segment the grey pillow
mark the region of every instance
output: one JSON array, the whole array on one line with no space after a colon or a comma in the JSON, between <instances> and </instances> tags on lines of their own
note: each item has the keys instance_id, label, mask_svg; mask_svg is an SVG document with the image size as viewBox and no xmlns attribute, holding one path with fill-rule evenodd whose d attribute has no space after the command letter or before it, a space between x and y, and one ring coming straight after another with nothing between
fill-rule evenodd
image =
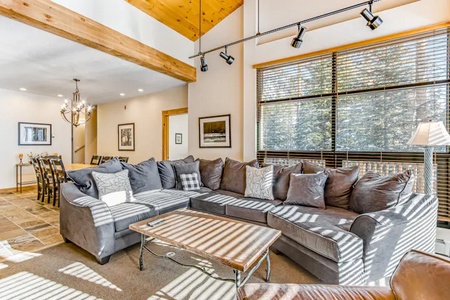
<instances>
[{"instance_id":1,"label":"grey pillow","mask_svg":"<svg viewBox=\"0 0 450 300\"><path fill-rule=\"evenodd\" d=\"M325 168L319 165L317 165L306 160L303 160L302 162L303 174L316 174L316 173L325 171Z\"/></svg>"},{"instance_id":2,"label":"grey pillow","mask_svg":"<svg viewBox=\"0 0 450 300\"><path fill-rule=\"evenodd\" d=\"M171 161L169 160L161 161L157 162L158 169L162 186L163 189L168 189L175 188L176 184L176 180L174 171L172 165L175 163L189 163L194 162L194 157L191 155L183 159Z\"/></svg>"},{"instance_id":3,"label":"grey pillow","mask_svg":"<svg viewBox=\"0 0 450 300\"><path fill-rule=\"evenodd\" d=\"M256 159L249 162L241 162L231 159L227 157L225 161L221 183L220 189L242 194L246 193L245 192L246 184L246 166L258 167L258 163Z\"/></svg>"},{"instance_id":4,"label":"grey pillow","mask_svg":"<svg viewBox=\"0 0 450 300\"><path fill-rule=\"evenodd\" d=\"M273 191L273 165L268 166L263 168L258 168L246 166L246 180L245 197L257 198L262 199L270 200L274 200Z\"/></svg>"},{"instance_id":5,"label":"grey pillow","mask_svg":"<svg viewBox=\"0 0 450 300\"><path fill-rule=\"evenodd\" d=\"M104 173L92 172L92 175L96 183L99 193L99 198L104 201L110 206L124 202L130 202L132 195L132 191L130 183L128 176L129 170L123 170L116 173ZM102 199L107 195L109 199ZM116 195L113 194L116 193Z\"/></svg>"},{"instance_id":6,"label":"grey pillow","mask_svg":"<svg viewBox=\"0 0 450 300\"><path fill-rule=\"evenodd\" d=\"M204 186L213 190L219 190L220 186L224 164L222 159L220 158L213 160L199 159L200 165L200 171L202 182Z\"/></svg>"},{"instance_id":7,"label":"grey pillow","mask_svg":"<svg viewBox=\"0 0 450 300\"><path fill-rule=\"evenodd\" d=\"M359 167L357 166L347 168L328 169L324 172L328 175L328 177L325 188L325 201L327 206L331 206L343 208L348 210L353 185L357 182L359 173Z\"/></svg>"},{"instance_id":8,"label":"grey pillow","mask_svg":"<svg viewBox=\"0 0 450 300\"><path fill-rule=\"evenodd\" d=\"M118 172L122 170L122 166L118 158L114 158L94 168L89 168L67 172L70 179L74 181L74 182L80 190L82 192L88 195L98 199L99 197L97 188L93 177L92 176L92 172L105 173L114 173Z\"/></svg>"},{"instance_id":9,"label":"grey pillow","mask_svg":"<svg viewBox=\"0 0 450 300\"><path fill-rule=\"evenodd\" d=\"M197 161L190 163L173 163L174 175L175 173L176 181L176 188L179 189L183 189L182 181L180 175L183 174L190 174L194 173L197 174L197 178L199 182L200 183L201 183L201 179L200 170L199 165L200 167L200 163L197 159Z\"/></svg>"},{"instance_id":10,"label":"grey pillow","mask_svg":"<svg viewBox=\"0 0 450 300\"><path fill-rule=\"evenodd\" d=\"M353 189L350 200L350 209L358 213L365 213L374 212L387 209L404 203L408 200L412 192L414 181L414 177L411 171L408 170L401 173L387 176L382 176L373 172L369 172L362 176Z\"/></svg>"},{"instance_id":11,"label":"grey pillow","mask_svg":"<svg viewBox=\"0 0 450 300\"><path fill-rule=\"evenodd\" d=\"M327 178L327 174L322 172L315 174L290 174L290 183L286 201L284 201L283 205L300 205L320 208L325 210L324 189Z\"/></svg>"},{"instance_id":12,"label":"grey pillow","mask_svg":"<svg viewBox=\"0 0 450 300\"><path fill-rule=\"evenodd\" d=\"M136 165L135 165L122 162L122 168L129 171L129 178L132 190L134 194L152 190L162 189L162 187L157 165L157 164L154 158L151 158Z\"/></svg>"},{"instance_id":13,"label":"grey pillow","mask_svg":"<svg viewBox=\"0 0 450 300\"><path fill-rule=\"evenodd\" d=\"M290 173L302 173L302 162L293 166L287 167L282 166L278 165L274 165L273 192L274 198L278 200L282 200L282 201L286 200L289 187L290 177Z\"/></svg>"}]
</instances>

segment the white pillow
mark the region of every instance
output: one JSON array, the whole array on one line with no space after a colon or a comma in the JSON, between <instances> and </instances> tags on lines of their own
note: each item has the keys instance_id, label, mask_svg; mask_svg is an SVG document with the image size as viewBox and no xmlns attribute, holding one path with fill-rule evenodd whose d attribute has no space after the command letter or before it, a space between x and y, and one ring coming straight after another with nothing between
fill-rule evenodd
<instances>
[{"instance_id":1,"label":"white pillow","mask_svg":"<svg viewBox=\"0 0 450 300\"><path fill-rule=\"evenodd\" d=\"M274 200L273 191L273 165L262 168L257 168L249 166L246 166L246 182L245 197L250 197L270 200Z\"/></svg>"},{"instance_id":2,"label":"white pillow","mask_svg":"<svg viewBox=\"0 0 450 300\"><path fill-rule=\"evenodd\" d=\"M99 199L104 202L109 206L113 206L122 203L131 201L133 195L128 175L129 170L125 170L115 173L107 173L91 172L97 186L99 193Z\"/></svg>"}]
</instances>

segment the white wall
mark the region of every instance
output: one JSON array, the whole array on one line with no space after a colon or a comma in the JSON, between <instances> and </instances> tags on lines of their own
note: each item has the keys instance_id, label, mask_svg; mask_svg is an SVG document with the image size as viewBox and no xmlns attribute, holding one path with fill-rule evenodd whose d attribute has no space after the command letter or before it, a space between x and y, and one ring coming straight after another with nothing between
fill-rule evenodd
<instances>
[{"instance_id":1,"label":"white wall","mask_svg":"<svg viewBox=\"0 0 450 300\"><path fill-rule=\"evenodd\" d=\"M97 106L97 149L99 155L128 156L130 163L138 163L154 156L158 160L162 159L162 111L167 110L187 107L187 86L183 86L167 90L163 92L136 98L110 103L102 104ZM135 123L135 151L118 151L118 124Z\"/></svg>"},{"instance_id":2,"label":"white wall","mask_svg":"<svg viewBox=\"0 0 450 300\"><path fill-rule=\"evenodd\" d=\"M70 163L71 155L71 141L70 124L63 120L59 113L62 102L61 98L41 96L22 92L18 92L0 89L0 105L2 114L0 120L0 138L2 145L0 153L0 189L15 187L15 164L19 162L18 155L20 153L24 154L24 163L29 161L27 155L30 151L34 153L48 152L49 154L56 153L62 155L63 159L66 164ZM51 146L18 146L18 122L26 122L45 123L52 124L52 134L54 137ZM34 174L31 167L26 169L28 179L33 178Z\"/></svg>"},{"instance_id":3,"label":"white wall","mask_svg":"<svg viewBox=\"0 0 450 300\"><path fill-rule=\"evenodd\" d=\"M229 156L238 159L250 160L256 157L256 71L252 66L256 64L299 55L388 35L443 22L450 21L450 0L423 0L392 8L396 5L387 5L385 10L380 11L376 3L373 10L385 20L381 27L374 31L365 26L365 21L359 15L359 10L355 10L355 18L337 18L318 27L308 24L312 29L306 33L302 47L296 50L290 46L292 36L265 42L259 45L256 39L232 47L228 50L236 59L232 66L227 66L219 56L219 51L207 55L209 71L205 73L198 71L198 81L189 85L189 151L196 156L211 158ZM254 35L257 31L257 0L244 1L243 6L225 19L203 37L202 42L204 51L242 38ZM198 117L231 113L232 123L232 149L200 149L198 145ZM264 1L264 8L261 12L261 31L273 29L270 24L290 24L287 20L273 21L273 17L286 15L276 13L279 9L279 1ZM303 1L290 1L289 11L300 13L299 20L315 16ZM326 1L320 1L320 5L326 7ZM409 1L396 0L401 4ZM196 58L197 69L200 63Z\"/></svg>"},{"instance_id":4,"label":"white wall","mask_svg":"<svg viewBox=\"0 0 450 300\"><path fill-rule=\"evenodd\" d=\"M185 158L189 155L188 144L189 139L188 138L188 114L182 114L180 115L175 115L169 116L169 159L172 160ZM175 133L182 133L182 144L175 144Z\"/></svg>"}]
</instances>

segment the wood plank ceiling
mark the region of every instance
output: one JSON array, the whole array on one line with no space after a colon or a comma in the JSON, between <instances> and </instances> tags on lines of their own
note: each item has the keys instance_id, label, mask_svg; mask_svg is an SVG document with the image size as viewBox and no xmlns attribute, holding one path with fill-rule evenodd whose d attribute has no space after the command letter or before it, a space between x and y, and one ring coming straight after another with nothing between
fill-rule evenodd
<instances>
[{"instance_id":1,"label":"wood plank ceiling","mask_svg":"<svg viewBox=\"0 0 450 300\"><path fill-rule=\"evenodd\" d=\"M200 0L126 0L126 1L155 19L181 34L191 40L196 41L199 37L199 8ZM243 4L243 0L202 0L202 35L206 33Z\"/></svg>"}]
</instances>

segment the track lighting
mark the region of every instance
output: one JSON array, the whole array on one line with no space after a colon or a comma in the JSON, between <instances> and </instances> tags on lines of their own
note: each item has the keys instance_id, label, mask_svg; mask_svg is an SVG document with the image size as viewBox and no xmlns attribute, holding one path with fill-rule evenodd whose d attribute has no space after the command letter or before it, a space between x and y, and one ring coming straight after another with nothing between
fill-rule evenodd
<instances>
[{"instance_id":1,"label":"track lighting","mask_svg":"<svg viewBox=\"0 0 450 300\"><path fill-rule=\"evenodd\" d=\"M292 43L291 41L291 46L295 48L300 48L303 42L302 38L305 33L307 29L299 24L298 25L299 30L297 36L293 38Z\"/></svg>"},{"instance_id":2,"label":"track lighting","mask_svg":"<svg viewBox=\"0 0 450 300\"><path fill-rule=\"evenodd\" d=\"M208 66L206 62L206 59L204 55L203 54L200 58L201 64L201 71L204 72L208 71Z\"/></svg>"},{"instance_id":3,"label":"track lighting","mask_svg":"<svg viewBox=\"0 0 450 300\"><path fill-rule=\"evenodd\" d=\"M220 54L220 58L221 56L230 66L234 61L234 57L231 57L233 56L227 54L227 45L225 48L225 52L221 52Z\"/></svg>"},{"instance_id":4,"label":"track lighting","mask_svg":"<svg viewBox=\"0 0 450 300\"><path fill-rule=\"evenodd\" d=\"M371 5L369 11L367 8L365 9L361 12L361 16L365 18L367 21L367 26L373 30L374 30L380 26L383 22L383 20L378 16L374 16L371 11Z\"/></svg>"}]
</instances>

